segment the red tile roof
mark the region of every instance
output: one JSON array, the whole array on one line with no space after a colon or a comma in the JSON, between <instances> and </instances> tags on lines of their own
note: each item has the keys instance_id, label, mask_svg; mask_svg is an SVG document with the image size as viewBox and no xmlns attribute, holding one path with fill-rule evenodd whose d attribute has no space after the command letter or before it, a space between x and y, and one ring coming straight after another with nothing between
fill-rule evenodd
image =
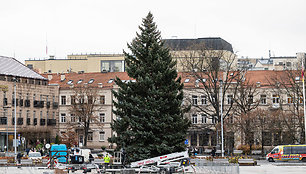
<instances>
[{"instance_id":1,"label":"red tile roof","mask_svg":"<svg viewBox=\"0 0 306 174\"><path fill-rule=\"evenodd\" d=\"M114 79L118 77L122 80L133 80L127 74L126 72L109 72L107 73L84 73L80 74L76 73L54 74L42 74L46 79L50 75L52 75L52 79L49 82L49 84L58 84L62 88L67 88L71 86L68 83L69 80L72 80L72 84L77 85L78 80L84 80L80 84L88 83L92 79L94 79L93 83L89 85L98 86L98 83L102 83L104 88L112 88L114 84L113 80L110 84L109 81L110 79ZM292 80L292 79L288 78L288 71L281 71L261 70L256 71L249 71L245 73L246 80L249 80L249 84L255 84L260 81L261 88L269 87L273 84L272 82L278 81L281 83ZM195 83L197 79L190 73L183 73L181 72L177 75L182 78L181 82L184 83L184 88L195 88ZM300 71L293 71L294 79L296 75L300 77ZM65 75L65 80L61 82L61 75ZM222 77L222 74L220 73L219 77ZM185 82L186 79L189 79L189 81ZM205 78L204 74L201 78Z\"/></svg>"},{"instance_id":2,"label":"red tile roof","mask_svg":"<svg viewBox=\"0 0 306 174\"><path fill-rule=\"evenodd\" d=\"M86 83L88 83L91 79L95 80L89 85L94 86L98 86L99 83L102 83L103 87L110 88L112 88L115 83L113 82L115 81L108 82L112 79L116 79L116 77L118 77L122 80L131 80L133 79L129 77L126 72L109 72L107 73L84 73L80 74L76 73L54 74L43 74L44 77L48 78L48 76L52 75L52 79L49 82L49 84L57 84L62 88L69 88L71 85L68 84L68 81L72 80L72 84L76 86L78 85L79 79L83 81L79 84L82 85ZM65 75L65 80L61 81L61 75Z\"/></svg>"}]
</instances>

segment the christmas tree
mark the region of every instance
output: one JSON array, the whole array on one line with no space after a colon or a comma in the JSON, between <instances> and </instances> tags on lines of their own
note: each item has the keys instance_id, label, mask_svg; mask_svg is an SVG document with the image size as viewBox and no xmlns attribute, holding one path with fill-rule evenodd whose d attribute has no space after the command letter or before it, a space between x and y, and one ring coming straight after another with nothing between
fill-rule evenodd
<instances>
[{"instance_id":1,"label":"christmas tree","mask_svg":"<svg viewBox=\"0 0 306 174\"><path fill-rule=\"evenodd\" d=\"M112 129L117 133L113 137L108 140L117 144L118 148L123 148L126 155L126 160L130 162L155 157L161 155L185 150L184 140L186 139L186 135L190 122L184 115L186 109L182 108L183 96L183 86L175 68L176 62L172 60L169 49L165 47L153 18L150 12L139 27L140 32L128 46L130 53L124 52L128 75L137 81L127 83L118 78L115 81L119 87L118 91L113 91L115 98L114 103L115 109L113 111L117 118L112 125Z\"/></svg>"}]
</instances>

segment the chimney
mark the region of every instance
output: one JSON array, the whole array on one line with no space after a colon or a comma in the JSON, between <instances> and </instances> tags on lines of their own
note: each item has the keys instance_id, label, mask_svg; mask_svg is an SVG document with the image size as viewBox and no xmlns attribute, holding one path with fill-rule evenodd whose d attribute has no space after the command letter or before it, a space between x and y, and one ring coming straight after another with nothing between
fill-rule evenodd
<instances>
[{"instance_id":1,"label":"chimney","mask_svg":"<svg viewBox=\"0 0 306 174\"><path fill-rule=\"evenodd\" d=\"M65 79L65 74L61 74L60 78L61 76L61 81L64 81Z\"/></svg>"},{"instance_id":2,"label":"chimney","mask_svg":"<svg viewBox=\"0 0 306 174\"><path fill-rule=\"evenodd\" d=\"M48 76L48 80L52 80L53 76L51 74L49 75Z\"/></svg>"},{"instance_id":3,"label":"chimney","mask_svg":"<svg viewBox=\"0 0 306 174\"><path fill-rule=\"evenodd\" d=\"M98 87L101 88L103 87L103 84L102 83L98 83Z\"/></svg>"}]
</instances>

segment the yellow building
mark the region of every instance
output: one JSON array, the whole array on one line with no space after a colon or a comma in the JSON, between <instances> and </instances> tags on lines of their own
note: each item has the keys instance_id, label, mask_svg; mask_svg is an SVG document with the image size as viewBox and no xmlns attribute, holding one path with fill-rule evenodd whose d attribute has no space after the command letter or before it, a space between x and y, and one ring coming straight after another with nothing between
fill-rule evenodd
<instances>
[{"instance_id":1,"label":"yellow building","mask_svg":"<svg viewBox=\"0 0 306 174\"><path fill-rule=\"evenodd\" d=\"M67 55L67 59L56 59L51 55L49 59L35 60L26 60L25 63L26 66L40 73L59 73L80 72L84 73L95 72L124 72L125 69L124 58L123 54L79 54L73 55Z\"/></svg>"}]
</instances>

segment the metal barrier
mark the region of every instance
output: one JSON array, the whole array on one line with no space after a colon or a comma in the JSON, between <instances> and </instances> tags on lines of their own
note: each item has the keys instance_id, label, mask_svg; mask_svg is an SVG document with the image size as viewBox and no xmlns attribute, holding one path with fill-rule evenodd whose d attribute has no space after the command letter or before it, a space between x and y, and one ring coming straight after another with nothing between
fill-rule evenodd
<instances>
[{"instance_id":1,"label":"metal barrier","mask_svg":"<svg viewBox=\"0 0 306 174\"><path fill-rule=\"evenodd\" d=\"M204 159L192 159L191 162L194 166L193 168L195 172L195 173L200 174L204 173L207 174L239 174L239 166L238 164L226 163L218 162L214 162L208 161Z\"/></svg>"}]
</instances>

